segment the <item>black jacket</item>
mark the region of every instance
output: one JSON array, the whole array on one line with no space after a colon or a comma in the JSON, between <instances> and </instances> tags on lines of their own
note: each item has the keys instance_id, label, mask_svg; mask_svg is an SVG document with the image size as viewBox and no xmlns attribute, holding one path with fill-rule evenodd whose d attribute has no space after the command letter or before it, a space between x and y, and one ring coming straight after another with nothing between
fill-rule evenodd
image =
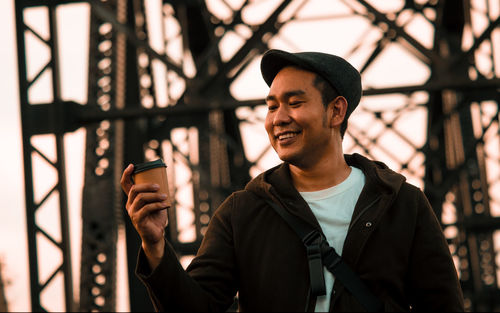
<instances>
[{"instance_id":1,"label":"black jacket","mask_svg":"<svg viewBox=\"0 0 500 313\"><path fill-rule=\"evenodd\" d=\"M243 191L236 192L226 199L213 216L197 256L185 272L181 267L172 248L168 244L161 264L151 273L143 252L139 253L137 275L144 282L157 309L161 311L224 311L232 304L234 295L239 292L239 310L244 311L293 311L314 310L315 299L309 295L309 275L307 258L302 242L286 223L263 199L267 198L284 207L292 213L319 229L319 224L307 204L293 186L287 164L282 164L265 172L251 181ZM366 176L366 183L356 205L341 257L359 276L373 293L383 301L386 311L407 311L411 309L421 311L463 311L463 296L449 250L438 221L423 193L417 188L406 183L404 177L387 168L383 163L369 161L361 155L345 155L348 164L360 168ZM334 311L364 311L356 299L336 279L333 290L330 309Z\"/></svg>"}]
</instances>

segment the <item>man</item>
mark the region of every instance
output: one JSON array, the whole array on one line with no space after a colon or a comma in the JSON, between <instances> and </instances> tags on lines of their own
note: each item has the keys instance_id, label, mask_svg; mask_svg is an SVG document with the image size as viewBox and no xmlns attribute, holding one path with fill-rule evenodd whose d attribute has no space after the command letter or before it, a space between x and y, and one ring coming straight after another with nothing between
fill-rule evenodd
<instances>
[{"instance_id":1,"label":"man","mask_svg":"<svg viewBox=\"0 0 500 313\"><path fill-rule=\"evenodd\" d=\"M164 239L166 196L156 192L157 185L133 185L130 178L134 166L130 166L123 172L122 187L128 195L127 210L142 240L142 247L138 259L137 274L146 285L157 310L224 311L231 305L237 292L240 311L364 311L358 297L345 288L342 282L324 269L326 295L311 294L311 277L307 253L301 239L273 207L277 206L316 229L341 256L343 261L382 304L385 311L463 311L463 299L455 268L439 223L423 193L417 188L406 183L404 177L388 169L383 163L371 161L357 154L343 155L342 142L348 118L359 102L362 90L359 72L340 57L316 52L292 53L271 49L262 57L261 74L271 89L266 99L268 110L265 125L271 143L283 163L263 173L248 183L244 190L233 193L215 212L196 257L184 272L172 248Z\"/></svg>"}]
</instances>

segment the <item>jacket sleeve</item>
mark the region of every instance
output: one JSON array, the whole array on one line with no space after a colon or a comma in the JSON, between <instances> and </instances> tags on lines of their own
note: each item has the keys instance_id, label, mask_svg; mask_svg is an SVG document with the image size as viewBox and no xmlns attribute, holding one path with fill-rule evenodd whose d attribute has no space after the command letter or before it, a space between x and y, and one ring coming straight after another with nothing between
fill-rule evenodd
<instances>
[{"instance_id":1,"label":"jacket sleeve","mask_svg":"<svg viewBox=\"0 0 500 313\"><path fill-rule=\"evenodd\" d=\"M463 295L448 245L440 225L425 195L419 189L417 197L418 205L417 221L411 256L409 277L412 290L408 293L413 296L410 300L413 310L421 311L455 312L464 311Z\"/></svg>"},{"instance_id":2,"label":"jacket sleeve","mask_svg":"<svg viewBox=\"0 0 500 313\"><path fill-rule=\"evenodd\" d=\"M225 311L233 302L236 291L236 283L234 251L230 221L230 213L232 206L232 197L229 197L216 212L211 220L197 255L185 271L179 262L174 250L168 242L165 246L164 255L159 265L152 271L149 267L144 252L140 249L136 270L136 274L145 285L152 301L157 311L191 311L196 312L205 311Z\"/></svg>"}]
</instances>

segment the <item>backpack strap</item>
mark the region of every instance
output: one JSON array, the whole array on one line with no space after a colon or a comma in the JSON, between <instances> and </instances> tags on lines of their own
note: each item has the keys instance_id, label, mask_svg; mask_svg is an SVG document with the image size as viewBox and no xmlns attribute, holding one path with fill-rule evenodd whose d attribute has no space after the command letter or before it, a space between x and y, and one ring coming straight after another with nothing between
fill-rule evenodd
<instances>
[{"instance_id":1,"label":"backpack strap","mask_svg":"<svg viewBox=\"0 0 500 313\"><path fill-rule=\"evenodd\" d=\"M352 270L348 265L344 263L333 247L329 246L327 241L316 228L308 224L302 220L286 211L284 208L269 200L265 200L287 223L301 239L306 248L307 255L309 263L309 269L311 288L311 293L315 296L322 296L326 294L325 282L323 272L323 262L328 270L348 289L363 306L368 312L381 312L383 307L382 303L378 298L373 295L357 275Z\"/></svg>"}]
</instances>

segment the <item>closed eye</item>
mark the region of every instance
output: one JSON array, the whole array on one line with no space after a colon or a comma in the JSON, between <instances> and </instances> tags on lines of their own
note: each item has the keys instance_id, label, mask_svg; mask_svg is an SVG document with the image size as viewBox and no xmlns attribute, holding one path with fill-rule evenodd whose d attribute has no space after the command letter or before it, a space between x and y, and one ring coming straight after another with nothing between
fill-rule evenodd
<instances>
[{"instance_id":1,"label":"closed eye","mask_svg":"<svg viewBox=\"0 0 500 313\"><path fill-rule=\"evenodd\" d=\"M270 105L269 107L268 105L268 111L272 111L276 110L278 106L274 105Z\"/></svg>"}]
</instances>

